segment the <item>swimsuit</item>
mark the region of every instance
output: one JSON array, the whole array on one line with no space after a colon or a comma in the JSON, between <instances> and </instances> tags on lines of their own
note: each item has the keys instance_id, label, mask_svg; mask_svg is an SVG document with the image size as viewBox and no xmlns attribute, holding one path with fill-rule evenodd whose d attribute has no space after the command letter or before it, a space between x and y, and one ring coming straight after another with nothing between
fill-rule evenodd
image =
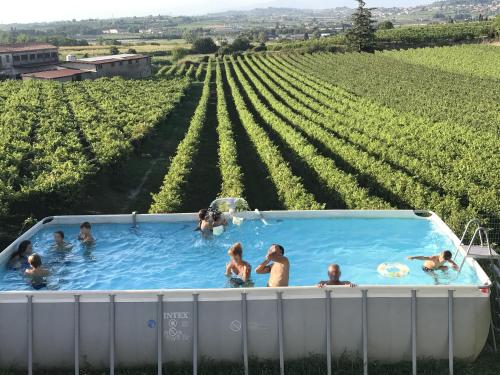
<instances>
[{"instance_id":1,"label":"swimsuit","mask_svg":"<svg viewBox=\"0 0 500 375\"><path fill-rule=\"evenodd\" d=\"M426 267L424 266L422 266L422 270L425 272L431 272L435 271L435 269Z\"/></svg>"}]
</instances>

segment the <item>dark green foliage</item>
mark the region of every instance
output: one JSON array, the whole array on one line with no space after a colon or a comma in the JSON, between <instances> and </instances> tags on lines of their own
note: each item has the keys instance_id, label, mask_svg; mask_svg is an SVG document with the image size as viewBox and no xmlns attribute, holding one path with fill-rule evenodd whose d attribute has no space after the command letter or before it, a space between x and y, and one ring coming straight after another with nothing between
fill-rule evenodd
<instances>
[{"instance_id":1,"label":"dark green foliage","mask_svg":"<svg viewBox=\"0 0 500 375\"><path fill-rule=\"evenodd\" d=\"M353 51L362 52L373 52L375 49L375 29L374 25L375 21L373 20L370 8L366 8L364 0L358 0L358 6L353 15L352 18L353 25L346 35L348 47Z\"/></svg>"},{"instance_id":2,"label":"dark green foliage","mask_svg":"<svg viewBox=\"0 0 500 375\"><path fill-rule=\"evenodd\" d=\"M213 40L213 39L208 37L206 38L200 38L195 40L193 44L192 49L194 53L203 54L208 54L215 53L217 50L217 46Z\"/></svg>"}]
</instances>

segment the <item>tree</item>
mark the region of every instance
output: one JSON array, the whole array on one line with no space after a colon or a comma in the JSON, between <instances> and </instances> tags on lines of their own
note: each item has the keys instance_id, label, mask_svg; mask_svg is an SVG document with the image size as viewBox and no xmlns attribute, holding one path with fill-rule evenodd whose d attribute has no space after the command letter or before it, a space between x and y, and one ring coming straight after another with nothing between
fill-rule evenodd
<instances>
[{"instance_id":1,"label":"tree","mask_svg":"<svg viewBox=\"0 0 500 375\"><path fill-rule=\"evenodd\" d=\"M110 54L112 55L116 55L120 53L118 48L116 46L112 46L110 49Z\"/></svg>"},{"instance_id":2,"label":"tree","mask_svg":"<svg viewBox=\"0 0 500 375\"><path fill-rule=\"evenodd\" d=\"M127 52L127 53L132 54L137 54L137 50L133 48L129 48Z\"/></svg>"},{"instance_id":3,"label":"tree","mask_svg":"<svg viewBox=\"0 0 500 375\"><path fill-rule=\"evenodd\" d=\"M215 43L212 38L206 37L208 38L200 38L195 40L193 44L192 49L194 53L205 54L215 53L218 49L216 44Z\"/></svg>"},{"instance_id":4,"label":"tree","mask_svg":"<svg viewBox=\"0 0 500 375\"><path fill-rule=\"evenodd\" d=\"M185 48L177 47L172 50L172 59L175 61L177 61L181 59L190 54L190 50Z\"/></svg>"},{"instance_id":5,"label":"tree","mask_svg":"<svg viewBox=\"0 0 500 375\"><path fill-rule=\"evenodd\" d=\"M394 24L390 21L384 21L380 23L379 23L377 28L380 30L385 30L394 29Z\"/></svg>"},{"instance_id":6,"label":"tree","mask_svg":"<svg viewBox=\"0 0 500 375\"><path fill-rule=\"evenodd\" d=\"M346 35L348 47L354 51L363 52L374 52L375 46L375 30L374 25L375 21L372 19L371 8L367 8L364 0L357 0L358 6L352 17L352 27Z\"/></svg>"},{"instance_id":7,"label":"tree","mask_svg":"<svg viewBox=\"0 0 500 375\"><path fill-rule=\"evenodd\" d=\"M235 39L231 45L232 52L233 51L235 52L240 51L245 51L251 48L251 45L248 39L244 37L239 37Z\"/></svg>"}]
</instances>

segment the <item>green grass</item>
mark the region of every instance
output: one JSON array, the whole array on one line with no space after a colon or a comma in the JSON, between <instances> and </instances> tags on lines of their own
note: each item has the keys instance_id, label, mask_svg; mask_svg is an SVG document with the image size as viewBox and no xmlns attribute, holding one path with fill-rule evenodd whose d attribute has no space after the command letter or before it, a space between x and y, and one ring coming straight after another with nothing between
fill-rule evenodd
<instances>
[{"instance_id":1,"label":"green grass","mask_svg":"<svg viewBox=\"0 0 500 375\"><path fill-rule=\"evenodd\" d=\"M496 375L500 373L500 354L484 353L475 362L455 361L454 369L456 375ZM290 375L326 375L326 359L322 356L312 356L306 359L285 361L285 374ZM243 366L239 364L201 360L198 373L202 375L243 375ZM411 362L403 362L388 364L372 361L369 365L369 375L389 375L410 374L412 367ZM361 360L343 357L339 359L334 358L332 362L332 370L335 375L356 375L363 372L363 366ZM421 359L418 363L418 373L422 375L439 375L448 373L448 361L426 360ZM251 375L279 375L279 361L264 361L250 360L249 371ZM152 375L157 373L156 365L138 368L117 368L115 373L119 375ZM164 367L164 373L171 375L192 375L192 365L188 363L174 365L168 363ZM35 369L35 375L66 375L73 374L73 370ZM83 375L104 375L109 373L109 369L86 369L79 372ZM0 375L17 375L25 374L25 371L8 369L10 370L0 370Z\"/></svg>"}]
</instances>

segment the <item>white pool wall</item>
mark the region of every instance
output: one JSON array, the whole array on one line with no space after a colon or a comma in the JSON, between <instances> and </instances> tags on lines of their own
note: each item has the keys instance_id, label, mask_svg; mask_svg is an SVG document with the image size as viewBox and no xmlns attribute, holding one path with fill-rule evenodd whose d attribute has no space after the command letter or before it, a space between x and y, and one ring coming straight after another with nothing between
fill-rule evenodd
<instances>
[{"instance_id":1,"label":"white pool wall","mask_svg":"<svg viewBox=\"0 0 500 375\"><path fill-rule=\"evenodd\" d=\"M0 368L74 367L76 362L83 366L103 367L154 364L162 362L196 361L202 357L217 360L243 362L244 357L283 359L303 358L313 354L328 355L326 347L330 346L334 359L346 354L365 357L370 360L396 361L430 357L441 359L448 358L451 352L454 358L473 359L480 353L487 339L490 323L489 290L479 288L491 282L476 261L470 261L482 285L399 286L361 285L356 288L330 287L325 290L314 287L178 290L120 291L22 291L0 292ZM344 217L363 218L409 218L434 221L458 245L459 240L440 218L433 214L426 218L415 215L413 211L271 211L262 213L267 219ZM85 220L94 223L133 223L132 215L109 215L105 216L58 216L46 224L38 223L0 254L0 263L5 263L20 241L27 239L43 228L63 224L78 224ZM198 214L171 214L167 215L136 215L137 222L171 222L196 220ZM237 214L248 219L259 219L254 211Z\"/></svg>"}]
</instances>

